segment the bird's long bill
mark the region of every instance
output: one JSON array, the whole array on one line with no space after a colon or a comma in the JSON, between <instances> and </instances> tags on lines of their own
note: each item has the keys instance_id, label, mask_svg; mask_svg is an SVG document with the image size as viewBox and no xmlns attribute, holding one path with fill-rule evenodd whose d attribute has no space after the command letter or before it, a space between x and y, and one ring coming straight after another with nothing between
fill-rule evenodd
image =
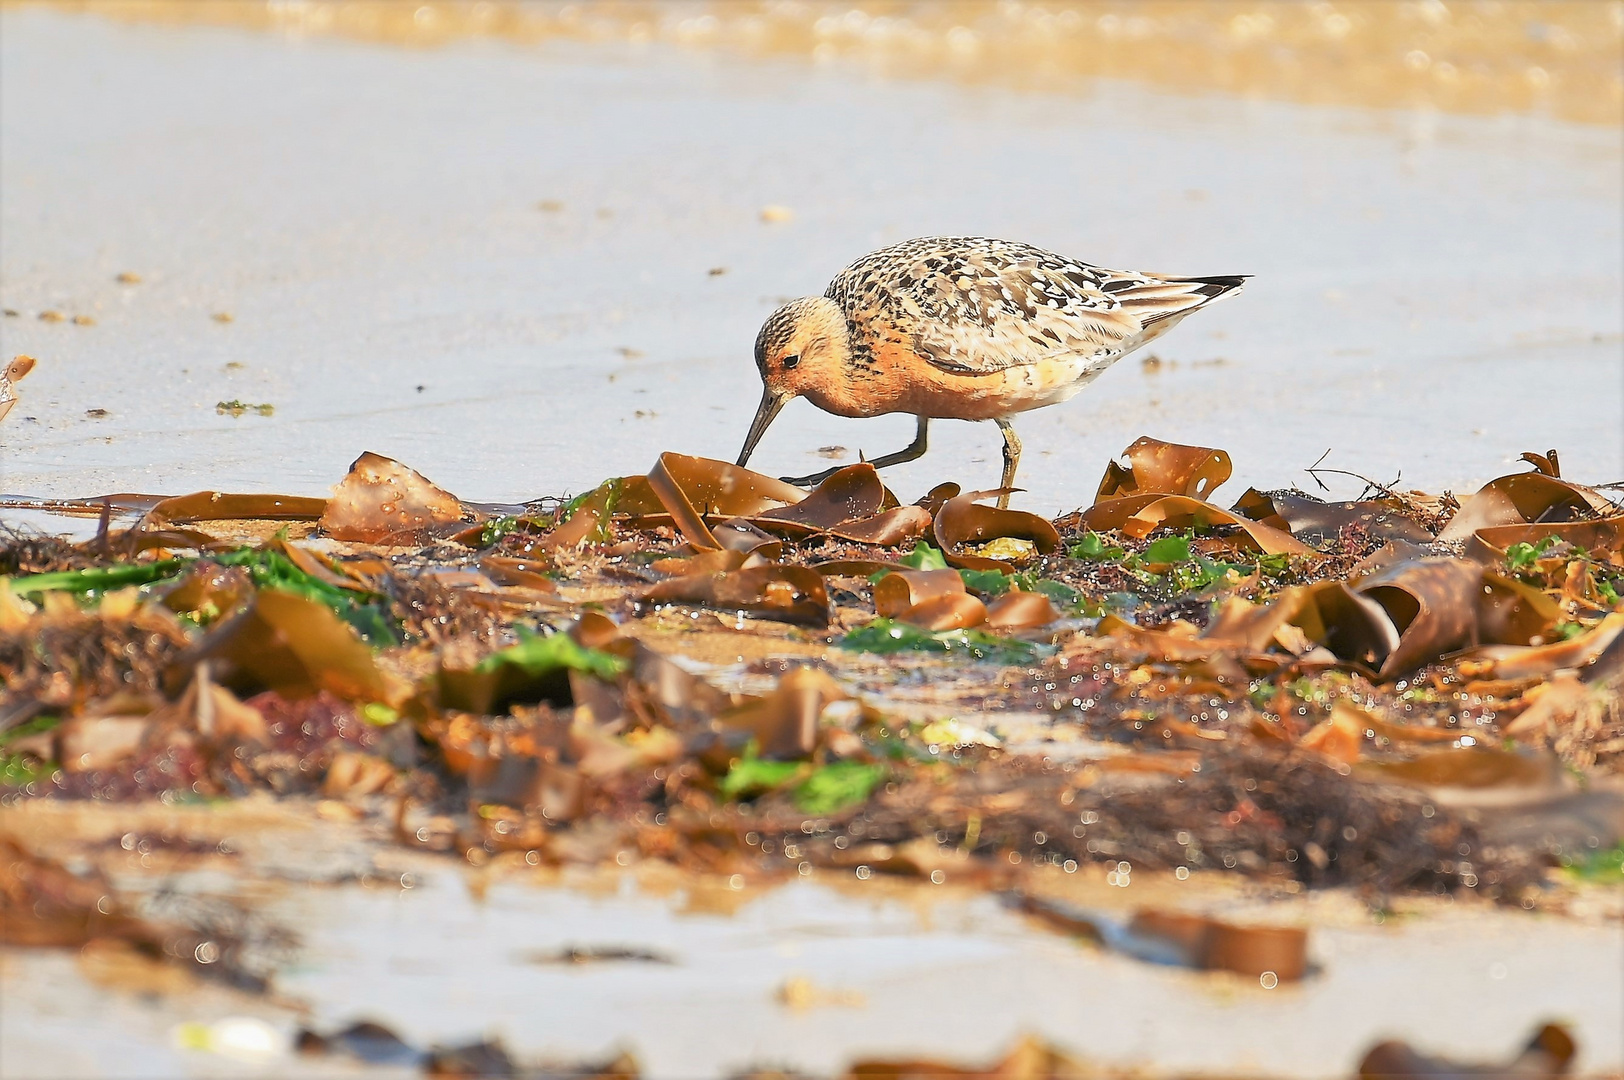
<instances>
[{"instance_id":1,"label":"bird's long bill","mask_svg":"<svg viewBox=\"0 0 1624 1080\"><path fill-rule=\"evenodd\" d=\"M776 394L770 389L764 389L763 397L749 429L737 463L741 467L745 466L759 440L790 398Z\"/></svg>"}]
</instances>

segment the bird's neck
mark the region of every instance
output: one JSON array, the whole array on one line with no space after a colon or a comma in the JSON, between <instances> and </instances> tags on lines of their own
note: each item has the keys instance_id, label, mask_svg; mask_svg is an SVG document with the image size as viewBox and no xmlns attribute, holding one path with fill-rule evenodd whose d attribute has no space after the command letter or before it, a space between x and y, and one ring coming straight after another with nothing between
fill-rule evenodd
<instances>
[{"instance_id":1,"label":"bird's neck","mask_svg":"<svg viewBox=\"0 0 1624 1080\"><path fill-rule=\"evenodd\" d=\"M866 417L907 410L902 400L905 388L901 373L888 365L854 357L848 349L845 360L833 372L835 377L821 381L817 386L805 392L805 396L819 408L836 415L848 417Z\"/></svg>"},{"instance_id":2,"label":"bird's neck","mask_svg":"<svg viewBox=\"0 0 1624 1080\"><path fill-rule=\"evenodd\" d=\"M843 417L862 417L875 415L890 410L874 408L876 403L871 396L860 395L847 383L828 386L821 386L804 394L809 401L824 411Z\"/></svg>"}]
</instances>

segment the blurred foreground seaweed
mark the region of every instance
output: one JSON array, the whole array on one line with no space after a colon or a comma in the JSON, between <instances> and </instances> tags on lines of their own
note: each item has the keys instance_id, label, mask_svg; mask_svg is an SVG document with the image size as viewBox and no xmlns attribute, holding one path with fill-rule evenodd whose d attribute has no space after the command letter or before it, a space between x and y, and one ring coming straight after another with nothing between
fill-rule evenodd
<instances>
[{"instance_id":1,"label":"blurred foreground seaweed","mask_svg":"<svg viewBox=\"0 0 1624 1080\"><path fill-rule=\"evenodd\" d=\"M295 1042L302 1055L336 1057L375 1065L416 1066L431 1077L506 1077L536 1080L637 1080L642 1070L636 1058L625 1051L604 1061L532 1064L516 1062L501 1042L485 1040L454 1046L419 1049L379 1022L360 1021L326 1035L305 1028ZM1006 1055L992 1062L969 1065L928 1058L858 1058L837 1075L843 1080L1108 1080L1143 1076L1142 1071L1104 1068L1047 1041L1029 1036L1019 1039ZM1400 1041L1384 1041L1372 1047L1361 1060L1354 1075L1363 1080L1420 1080L1424 1078L1509 1077L1549 1080L1568 1074L1578 1048L1566 1028L1548 1023L1535 1032L1521 1052L1496 1063L1463 1062L1427 1055ZM734 1080L791 1080L804 1074L757 1066L732 1073ZM1210 1078L1228 1075L1203 1070L1199 1075Z\"/></svg>"}]
</instances>

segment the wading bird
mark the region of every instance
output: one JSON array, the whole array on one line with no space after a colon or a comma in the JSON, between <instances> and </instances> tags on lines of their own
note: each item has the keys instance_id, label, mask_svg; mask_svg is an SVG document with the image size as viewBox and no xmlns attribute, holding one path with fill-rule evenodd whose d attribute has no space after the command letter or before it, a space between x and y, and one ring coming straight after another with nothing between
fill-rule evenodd
<instances>
[{"instance_id":1,"label":"wading bird","mask_svg":"<svg viewBox=\"0 0 1624 1080\"><path fill-rule=\"evenodd\" d=\"M1004 437L1002 488L1011 489L1022 448L1009 420L1014 414L1067 400L1122 357L1164 333L1192 311L1241 288L1246 276L1184 278L1106 269L1023 244L979 237L924 237L866 254L836 276L823 296L798 299L778 308L761 327L754 356L765 390L737 462L742 467L784 404L801 396L827 412L852 418L907 412L917 418L917 435L909 447L871 460L876 469L914 460L926 453L928 422L933 418L995 421ZM817 483L837 470L786 480L801 485Z\"/></svg>"}]
</instances>

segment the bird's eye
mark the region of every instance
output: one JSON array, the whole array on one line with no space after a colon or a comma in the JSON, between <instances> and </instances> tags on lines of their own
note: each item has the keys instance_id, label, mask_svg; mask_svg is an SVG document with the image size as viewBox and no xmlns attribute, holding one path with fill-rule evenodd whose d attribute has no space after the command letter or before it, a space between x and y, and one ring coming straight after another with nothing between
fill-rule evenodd
<instances>
[{"instance_id":1,"label":"bird's eye","mask_svg":"<svg viewBox=\"0 0 1624 1080\"><path fill-rule=\"evenodd\" d=\"M797 354L784 357L782 361L782 367L787 370L796 367L800 361L801 357Z\"/></svg>"}]
</instances>

